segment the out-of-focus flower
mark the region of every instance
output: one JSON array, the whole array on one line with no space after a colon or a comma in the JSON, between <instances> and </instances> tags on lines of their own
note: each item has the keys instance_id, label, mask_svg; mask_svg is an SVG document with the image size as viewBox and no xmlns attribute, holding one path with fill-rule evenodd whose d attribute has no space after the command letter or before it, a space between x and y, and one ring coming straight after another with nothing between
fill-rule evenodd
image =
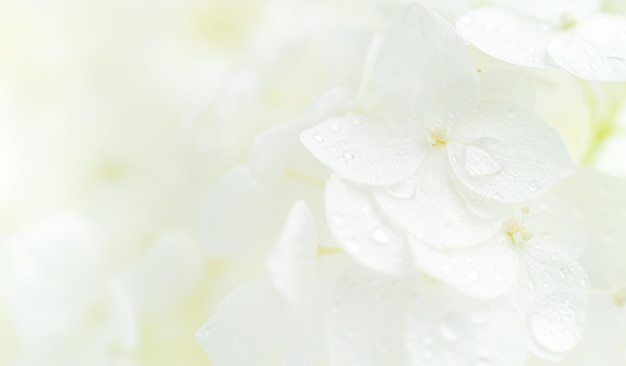
<instances>
[{"instance_id":1,"label":"out-of-focus flower","mask_svg":"<svg viewBox=\"0 0 626 366\"><path fill-rule=\"evenodd\" d=\"M600 0L579 0L537 1L494 0L494 5L473 10L459 20L457 26L463 37L483 51L495 57L517 65L537 67L554 67L558 66L583 79L602 81L626 81L626 17L599 12Z\"/></svg>"}]
</instances>

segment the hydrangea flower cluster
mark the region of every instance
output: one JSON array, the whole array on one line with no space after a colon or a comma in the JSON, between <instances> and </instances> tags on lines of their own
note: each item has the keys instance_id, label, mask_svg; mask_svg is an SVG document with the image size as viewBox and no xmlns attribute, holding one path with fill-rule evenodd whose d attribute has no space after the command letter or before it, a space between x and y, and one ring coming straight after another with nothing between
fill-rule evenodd
<instances>
[{"instance_id":1,"label":"hydrangea flower cluster","mask_svg":"<svg viewBox=\"0 0 626 366\"><path fill-rule=\"evenodd\" d=\"M423 366L626 366L626 51L626 7L624 0L379 0L168 0L153 2L55 0L0 3L0 346L0 365L13 366Z\"/></svg>"},{"instance_id":2,"label":"hydrangea flower cluster","mask_svg":"<svg viewBox=\"0 0 626 366\"><path fill-rule=\"evenodd\" d=\"M588 322L591 281L583 260L595 235L585 221L599 202L576 190L604 179L614 194L620 184L577 169L560 134L536 114L534 92L520 70L498 64L476 66L462 36L491 55L519 65L542 67L558 65L579 77L612 82L626 77L621 49L587 46L584 42L606 41L603 31L621 31L622 18L597 14L592 2L530 2L498 1L498 7L478 8L460 19L457 28L426 7L415 3L406 7L386 33L372 41L363 68L363 77L357 90L336 89L323 96L300 120L260 135L252 152L250 167L258 173L255 185L268 184L272 178L304 181L324 196L323 216L315 217L320 198L303 195L294 202L279 238L265 259L266 275L231 292L195 336L215 365L523 365L566 360L572 365L589 365L589 354L599 356L597 345L581 345ZM326 182L310 156L302 156L303 148L280 140L297 136L308 152L328 169ZM619 365L625 362L622 340L607 355ZM623 282L610 288L618 309L623 303ZM621 322L617 331L623 341L626 330ZM590 30L600 32L589 39L584 34ZM626 212L626 201L621 202L620 214Z\"/></svg>"}]
</instances>

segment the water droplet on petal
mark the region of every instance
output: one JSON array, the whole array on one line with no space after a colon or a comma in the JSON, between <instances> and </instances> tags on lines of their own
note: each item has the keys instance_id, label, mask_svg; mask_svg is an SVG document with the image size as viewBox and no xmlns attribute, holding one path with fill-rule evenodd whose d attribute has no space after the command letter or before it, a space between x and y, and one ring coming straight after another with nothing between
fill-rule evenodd
<instances>
[{"instance_id":1,"label":"water droplet on petal","mask_svg":"<svg viewBox=\"0 0 626 366\"><path fill-rule=\"evenodd\" d=\"M389 235L384 230L380 229L376 229L372 231L371 236L374 241L381 243L387 243L391 240L390 239Z\"/></svg>"},{"instance_id":2,"label":"water droplet on petal","mask_svg":"<svg viewBox=\"0 0 626 366\"><path fill-rule=\"evenodd\" d=\"M587 285L587 280L584 278L583 277L580 281L580 284L582 288L587 288L588 284Z\"/></svg>"},{"instance_id":3,"label":"water droplet on petal","mask_svg":"<svg viewBox=\"0 0 626 366\"><path fill-rule=\"evenodd\" d=\"M343 158L347 161L354 159L355 156L353 152L351 151L347 151L343 153L342 158Z\"/></svg>"},{"instance_id":4,"label":"water droplet on petal","mask_svg":"<svg viewBox=\"0 0 626 366\"><path fill-rule=\"evenodd\" d=\"M316 142L320 143L324 142L324 138L320 135L319 134L315 134L314 133L313 138Z\"/></svg>"},{"instance_id":5,"label":"water droplet on petal","mask_svg":"<svg viewBox=\"0 0 626 366\"><path fill-rule=\"evenodd\" d=\"M447 322L441 325L440 330L441 336L446 340L451 342L455 341L458 337L457 333L454 330L449 323L449 321L447 321Z\"/></svg>"},{"instance_id":6,"label":"water droplet on petal","mask_svg":"<svg viewBox=\"0 0 626 366\"><path fill-rule=\"evenodd\" d=\"M462 25L471 26L475 24L475 19L469 16L462 16L459 21Z\"/></svg>"}]
</instances>

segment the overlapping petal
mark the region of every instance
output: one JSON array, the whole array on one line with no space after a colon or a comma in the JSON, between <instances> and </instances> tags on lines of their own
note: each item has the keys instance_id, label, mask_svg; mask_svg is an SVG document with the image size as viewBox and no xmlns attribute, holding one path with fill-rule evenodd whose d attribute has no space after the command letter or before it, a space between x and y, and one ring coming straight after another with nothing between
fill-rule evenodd
<instances>
[{"instance_id":1,"label":"overlapping petal","mask_svg":"<svg viewBox=\"0 0 626 366\"><path fill-rule=\"evenodd\" d=\"M302 133L300 137L303 144L323 163L343 177L353 181L369 185L384 185L394 183L411 175L419 165L426 151L427 140L423 137L413 136L400 136L387 126L381 122L365 116L348 114L344 116L330 118L319 125Z\"/></svg>"},{"instance_id":2,"label":"overlapping petal","mask_svg":"<svg viewBox=\"0 0 626 366\"><path fill-rule=\"evenodd\" d=\"M425 272L449 286L474 298L483 299L490 299L499 297L510 291L519 278L520 264L518 255L512 248L508 248L494 241L474 248L440 251L423 244L415 242L411 243L417 265Z\"/></svg>"},{"instance_id":3,"label":"overlapping petal","mask_svg":"<svg viewBox=\"0 0 626 366\"><path fill-rule=\"evenodd\" d=\"M513 64L534 67L547 68L556 66L547 51L551 38L559 31L554 26L544 25L538 20L520 15L506 9L495 7L486 7L476 9L461 17L457 23L457 28L461 35L480 50L494 57Z\"/></svg>"},{"instance_id":4,"label":"overlapping petal","mask_svg":"<svg viewBox=\"0 0 626 366\"><path fill-rule=\"evenodd\" d=\"M523 108L495 101L483 102L472 122L455 131L452 137L454 141L449 143L450 161L453 171L461 182L476 193L498 201L509 202L518 202L533 198L546 191L566 177L574 172L574 165L562 140L555 130Z\"/></svg>"},{"instance_id":5,"label":"overlapping petal","mask_svg":"<svg viewBox=\"0 0 626 366\"><path fill-rule=\"evenodd\" d=\"M520 366L525 364L527 356L527 335L522 318L508 302L500 300L486 302L474 300L442 286L422 286L424 291L416 298L411 307L408 326L407 346L413 365L449 366L500 365Z\"/></svg>"},{"instance_id":6,"label":"overlapping petal","mask_svg":"<svg viewBox=\"0 0 626 366\"><path fill-rule=\"evenodd\" d=\"M395 186L388 189L378 189L374 191L374 195L382 211L403 229L419 241L440 249L467 247L481 242L492 236L500 227L502 221L500 217L481 217L473 212L468 198L462 188L458 188L451 173L445 152L433 151L426 156L417 172L400 192Z\"/></svg>"},{"instance_id":7,"label":"overlapping petal","mask_svg":"<svg viewBox=\"0 0 626 366\"><path fill-rule=\"evenodd\" d=\"M404 348L408 301L411 295L411 283L409 278L384 275L361 267L353 266L345 271L335 284L328 317L329 324L327 334L329 365L334 366L359 365L364 366L393 365L403 366L409 365Z\"/></svg>"},{"instance_id":8,"label":"overlapping petal","mask_svg":"<svg viewBox=\"0 0 626 366\"><path fill-rule=\"evenodd\" d=\"M554 357L573 348L581 340L582 336L590 286L586 272L579 264L566 253L537 240L526 244L530 247L521 251L524 276L518 287L519 291L526 294L527 298L530 302L528 306L527 321L536 351L546 356L554 355Z\"/></svg>"},{"instance_id":9,"label":"overlapping petal","mask_svg":"<svg viewBox=\"0 0 626 366\"><path fill-rule=\"evenodd\" d=\"M337 176L333 176L326 186L326 206L329 226L339 245L356 261L366 266L383 272L395 274L406 273L413 271L414 267L406 236L392 224L386 218L377 206L371 193L365 188L346 182Z\"/></svg>"},{"instance_id":10,"label":"overlapping petal","mask_svg":"<svg viewBox=\"0 0 626 366\"><path fill-rule=\"evenodd\" d=\"M626 17L622 17L607 15L597 15L583 23L573 31L564 32L555 36L549 44L548 50L552 58L560 67L581 78L589 80L609 82L614 81L626 81L626 39L624 35L626 31Z\"/></svg>"},{"instance_id":11,"label":"overlapping petal","mask_svg":"<svg viewBox=\"0 0 626 366\"><path fill-rule=\"evenodd\" d=\"M196 334L196 339L215 366L245 366L252 365L273 366L280 361L281 333L283 323L284 305L282 297L267 281L257 280L240 287L226 297L216 310L210 320L200 328Z\"/></svg>"},{"instance_id":12,"label":"overlapping petal","mask_svg":"<svg viewBox=\"0 0 626 366\"><path fill-rule=\"evenodd\" d=\"M475 68L462 40L452 26L436 14L422 6L415 4L409 7L394 23L388 32L380 53L375 75L377 89L392 123L399 125L416 134L426 132L436 119L451 124L460 121L470 113L478 101L480 86Z\"/></svg>"},{"instance_id":13,"label":"overlapping petal","mask_svg":"<svg viewBox=\"0 0 626 366\"><path fill-rule=\"evenodd\" d=\"M311 296L316 294L316 256L318 241L318 235L314 217L307 205L302 201L298 201L293 206L277 243L267 257L266 262L266 268L273 284L282 295L293 302L299 302L310 300Z\"/></svg>"}]
</instances>

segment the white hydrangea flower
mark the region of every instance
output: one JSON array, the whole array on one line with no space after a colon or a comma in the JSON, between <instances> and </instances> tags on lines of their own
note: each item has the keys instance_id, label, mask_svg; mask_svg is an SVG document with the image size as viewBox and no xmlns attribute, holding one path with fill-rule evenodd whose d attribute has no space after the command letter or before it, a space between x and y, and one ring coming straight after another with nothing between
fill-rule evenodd
<instances>
[{"instance_id":1,"label":"white hydrangea flower","mask_svg":"<svg viewBox=\"0 0 626 366\"><path fill-rule=\"evenodd\" d=\"M356 365L371 366L384 364L403 365L465 366L486 364L493 365L523 365L528 353L528 339L523 319L507 300L481 301L470 298L420 275L397 277L352 265L337 280L333 292L327 330L330 365Z\"/></svg>"},{"instance_id":2,"label":"white hydrangea flower","mask_svg":"<svg viewBox=\"0 0 626 366\"><path fill-rule=\"evenodd\" d=\"M334 265L332 260L318 260L318 231L313 214L304 202L299 201L294 204L276 245L267 257L266 264L268 278L255 280L238 288L226 297L206 324L199 329L196 335L197 340L216 366L263 365L272 366L282 362L286 365L316 365L323 356L325 349L323 332L324 300L328 280L324 278L332 275Z\"/></svg>"},{"instance_id":3,"label":"white hydrangea flower","mask_svg":"<svg viewBox=\"0 0 626 366\"><path fill-rule=\"evenodd\" d=\"M570 207L579 218L581 223L589 233L589 244L582 253L580 260L589 274L591 290L583 341L570 353L565 356L564 364L576 366L590 365L601 359L608 365L620 365L626 363L626 260L626 248L624 244L625 228L623 224L626 219L626 181L608 176L585 168L567 179L560 190L561 200L569 202Z\"/></svg>"},{"instance_id":4,"label":"white hydrangea flower","mask_svg":"<svg viewBox=\"0 0 626 366\"><path fill-rule=\"evenodd\" d=\"M301 141L317 158L341 176L357 183L378 188L373 191L380 208L397 224L417 238L436 247L461 247L475 244L491 236L502 224L493 206L501 202L517 202L536 197L573 171L573 165L566 149L558 134L524 107L524 102L507 102L500 99L480 99L479 76L463 43L452 26L423 7L413 4L389 31L381 50L375 72L377 91L382 101L382 111L368 105L365 112L354 111L336 116L301 134Z\"/></svg>"},{"instance_id":5,"label":"white hydrangea flower","mask_svg":"<svg viewBox=\"0 0 626 366\"><path fill-rule=\"evenodd\" d=\"M459 19L457 26L462 36L485 53L502 60L518 65L536 67L561 67L574 75L584 79L600 81L626 81L626 16L600 12L600 0L556 0L552 1L534 0L527 1L507 0L493 0L494 5L475 9Z\"/></svg>"},{"instance_id":6,"label":"white hydrangea flower","mask_svg":"<svg viewBox=\"0 0 626 366\"><path fill-rule=\"evenodd\" d=\"M536 351L544 357L557 358L564 352L574 347L581 338L589 287L587 274L574 258L585 248L587 236L574 209L564 200L550 194L526 207L509 210L508 217L494 236L473 247L441 250L425 244L391 224L373 198L371 192L334 176L327 186L327 208L332 231L351 257L368 267L393 274L409 273L418 268L447 285L474 298L491 299L506 295L511 297L527 315L528 323ZM557 193L563 189L555 188Z\"/></svg>"}]
</instances>

